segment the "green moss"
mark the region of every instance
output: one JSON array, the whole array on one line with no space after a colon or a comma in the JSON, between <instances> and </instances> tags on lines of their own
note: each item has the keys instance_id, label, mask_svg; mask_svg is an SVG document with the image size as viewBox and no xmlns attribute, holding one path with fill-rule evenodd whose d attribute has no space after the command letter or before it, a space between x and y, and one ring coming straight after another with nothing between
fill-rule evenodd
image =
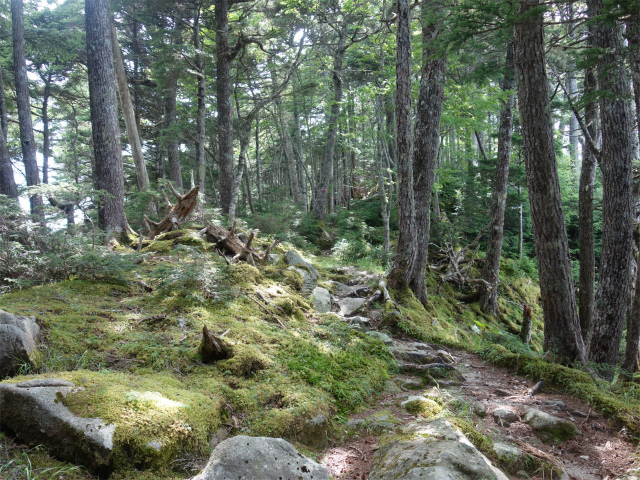
<instances>
[{"instance_id":1,"label":"green moss","mask_svg":"<svg viewBox=\"0 0 640 480\"><path fill-rule=\"evenodd\" d=\"M419 400L415 400L406 404L405 405L405 409L410 413L414 414L418 414L428 419L436 418L438 416L443 412L443 407L436 402L430 399L421 399Z\"/></svg>"},{"instance_id":2,"label":"green moss","mask_svg":"<svg viewBox=\"0 0 640 480\"><path fill-rule=\"evenodd\" d=\"M153 240L146 246L141 250L143 253L152 252L156 253L165 254L165 255L170 253L173 247L173 240L167 240L163 241Z\"/></svg>"},{"instance_id":3,"label":"green moss","mask_svg":"<svg viewBox=\"0 0 640 480\"><path fill-rule=\"evenodd\" d=\"M237 376L248 376L266 368L272 363L267 356L261 353L256 347L249 345L243 345L241 344L232 346L232 358L217 362L217 366L221 371L230 373Z\"/></svg>"},{"instance_id":4,"label":"green moss","mask_svg":"<svg viewBox=\"0 0 640 480\"><path fill-rule=\"evenodd\" d=\"M287 269L282 271L282 275L283 283L291 287L297 291L301 291L303 284L303 278L301 273L295 270L291 269L291 270Z\"/></svg>"}]
</instances>

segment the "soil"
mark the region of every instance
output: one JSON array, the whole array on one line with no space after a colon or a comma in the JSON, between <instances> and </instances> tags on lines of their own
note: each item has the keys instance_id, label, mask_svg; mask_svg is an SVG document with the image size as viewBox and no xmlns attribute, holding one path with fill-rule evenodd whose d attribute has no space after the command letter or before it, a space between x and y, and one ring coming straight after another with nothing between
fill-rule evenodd
<instances>
[{"instance_id":1,"label":"soil","mask_svg":"<svg viewBox=\"0 0 640 480\"><path fill-rule=\"evenodd\" d=\"M635 446L622 427L597 413L583 400L544 389L532 396L529 392L536 384L531 380L487 363L478 356L468 352L451 350L457 369L466 378L461 386L446 388L451 395L463 397L467 403L482 402L486 407L486 416L470 415L471 420L479 430L490 438L517 446L527 453L560 461L568 477L575 480L637 480L638 464L635 457ZM346 435L343 443L323 451L320 462L325 465L336 480L358 479L363 480L368 477L378 445L378 437L367 432L367 436ZM529 406L574 422L582 433L573 439L554 446L542 443L535 435L531 427L523 421L524 409ZM423 390L413 390L400 393L382 395L366 410L349 418L369 418L382 410L391 410L402 423L408 423L418 418L400 408L399 404L405 396L420 394ZM519 419L508 426L495 422L492 413L498 406L509 407L518 414ZM549 480L541 474L533 477L510 475L510 478L531 478L535 480Z\"/></svg>"}]
</instances>

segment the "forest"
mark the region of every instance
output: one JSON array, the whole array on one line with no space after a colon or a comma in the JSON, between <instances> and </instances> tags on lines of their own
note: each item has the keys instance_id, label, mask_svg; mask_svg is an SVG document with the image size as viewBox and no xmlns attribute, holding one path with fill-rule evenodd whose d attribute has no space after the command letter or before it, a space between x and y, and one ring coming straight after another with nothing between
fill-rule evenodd
<instances>
[{"instance_id":1,"label":"forest","mask_svg":"<svg viewBox=\"0 0 640 480\"><path fill-rule=\"evenodd\" d=\"M45 352L0 372L6 378L59 373L76 385L80 370L107 375L140 375L148 380L165 371L190 372L206 385L205 365L220 363L215 377L226 400L202 398L219 417L175 441L172 452L138 462L137 438L104 465L87 467L94 474L126 479L130 465L161 471L185 444L200 452L218 421L241 432L287 437L290 431L255 413L265 406L289 412L279 419L304 437L302 418L309 412L345 418L379 390L389 374L405 368L366 342L354 354L349 336L324 317L333 310L343 321L382 306L377 328L395 336L474 350L502 367L521 355L532 361L517 372L537 380L553 376L563 392L583 398L636 434L640 348L640 173L640 3L636 0L394 0L46 0L1 0L0 15L0 309L38 318ZM91 302L103 303L132 329L151 324L130 347L106 345L105 334L75 324L73 304L95 316ZM279 398L241 403L230 391L266 392L261 375L287 364L286 389L298 381L309 410ZM315 337L334 336L333 375L328 387L298 364ZM295 338L275 336L245 323L254 309L269 318L269 328L293 329L291 322L308 321ZM84 397L74 391L64 399L74 413L87 413ZM52 307L28 307L29 296L61 302L65 316ZM355 375L356 398L342 392L342 375ZM341 302L354 295L366 300L348 315ZM328 291L329 307L321 312L318 288ZM175 336L173 350L161 350L161 336ZM347 294L336 283L359 286ZM63 335L78 328L73 344ZM105 409L100 418L118 417Z\"/></svg>"}]
</instances>

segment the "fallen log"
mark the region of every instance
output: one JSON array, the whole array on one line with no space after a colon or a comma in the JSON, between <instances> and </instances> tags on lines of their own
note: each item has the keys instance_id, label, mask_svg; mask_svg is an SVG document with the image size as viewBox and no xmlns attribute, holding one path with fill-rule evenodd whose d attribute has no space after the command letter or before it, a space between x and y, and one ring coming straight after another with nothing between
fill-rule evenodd
<instances>
[{"instance_id":1,"label":"fallen log","mask_svg":"<svg viewBox=\"0 0 640 480\"><path fill-rule=\"evenodd\" d=\"M177 200L177 204L171 204L167 196L163 192L166 202L169 207L168 211L164 218L158 222L151 221L145 214L144 218L148 225L150 232L147 238L152 239L163 233L178 229L181 225L185 224L189 216L195 207L197 202L199 188L197 185L189 190L186 194L180 195L169 182L167 182L170 189Z\"/></svg>"},{"instance_id":2,"label":"fallen log","mask_svg":"<svg viewBox=\"0 0 640 480\"><path fill-rule=\"evenodd\" d=\"M264 264L268 259L270 252L280 241L276 240L265 248L263 252L256 251L252 246L253 239L255 238L252 231L244 243L236 233L236 221L228 231L224 228L207 222L205 231L209 242L215 243L217 248L224 253L232 256L232 263L242 260L246 261L254 266L257 264Z\"/></svg>"}]
</instances>

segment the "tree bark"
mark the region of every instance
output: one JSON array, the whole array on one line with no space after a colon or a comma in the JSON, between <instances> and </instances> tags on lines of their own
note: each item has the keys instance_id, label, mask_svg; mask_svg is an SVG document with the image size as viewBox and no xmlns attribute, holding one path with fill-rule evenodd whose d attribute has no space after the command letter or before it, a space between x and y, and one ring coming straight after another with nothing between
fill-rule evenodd
<instances>
[{"instance_id":1,"label":"tree bark","mask_svg":"<svg viewBox=\"0 0 640 480\"><path fill-rule=\"evenodd\" d=\"M340 27L337 46L334 52L332 76L333 81L334 93L328 123L328 131L324 155L320 169L320 173L316 186L315 196L312 207L312 212L316 218L322 218L326 210L329 185L333 176L333 170L335 147L338 129L338 122L340 114L343 94L342 65L346 50L347 32L348 25L346 19Z\"/></svg>"},{"instance_id":2,"label":"tree bark","mask_svg":"<svg viewBox=\"0 0 640 480\"><path fill-rule=\"evenodd\" d=\"M282 106L282 100L280 96L275 98L277 120L280 128L285 157L287 161L290 179L290 184L295 204L301 204L302 200L300 193L296 162L296 158L293 149L293 141L289 132L287 122L285 121Z\"/></svg>"},{"instance_id":3,"label":"tree bark","mask_svg":"<svg viewBox=\"0 0 640 480\"><path fill-rule=\"evenodd\" d=\"M50 146L50 133L48 109L51 90L51 84L52 76L50 72L47 75L40 75L45 84L43 95L42 112L43 134L43 145L42 154L43 158L42 175L42 183L47 184L49 183L49 168Z\"/></svg>"},{"instance_id":4,"label":"tree bark","mask_svg":"<svg viewBox=\"0 0 640 480\"><path fill-rule=\"evenodd\" d=\"M480 302L483 307L495 315L499 313L497 294L497 284L499 280L500 259L504 233L504 220L507 196L513 123L514 94L512 92L503 103L501 108L496 167L493 179L493 185L490 227L482 278L492 287L480 286ZM504 92L514 91L515 83L513 60L513 43L508 43L505 64L505 72L502 88Z\"/></svg>"},{"instance_id":5,"label":"tree bark","mask_svg":"<svg viewBox=\"0 0 640 480\"><path fill-rule=\"evenodd\" d=\"M136 121L134 108L131 99L119 43L117 37L117 32L115 27L112 22L111 27L111 34L115 75L117 88L125 124L126 131L129 141L135 166L137 186L140 191L146 191L149 186L149 179L143 154L141 142Z\"/></svg>"},{"instance_id":6,"label":"tree bark","mask_svg":"<svg viewBox=\"0 0 640 480\"><path fill-rule=\"evenodd\" d=\"M149 239L153 239L158 235L178 229L185 224L189 216L197 204L198 193L199 189L197 185L191 188L187 193L183 195L176 191L169 181L168 185L177 201L175 204L169 204L169 210L163 219L158 222L152 222L145 214L144 218L150 227Z\"/></svg>"},{"instance_id":7,"label":"tree bark","mask_svg":"<svg viewBox=\"0 0 640 480\"><path fill-rule=\"evenodd\" d=\"M425 281L430 233L431 203L440 137L440 121L444 96L446 60L442 54L435 51L433 44L438 34L437 27L429 18L436 8L433 1L422 1L422 75L417 110L417 118L415 128L415 151L413 157L415 217L416 229L416 257L409 278L409 285L416 297L423 305L427 306L427 297Z\"/></svg>"},{"instance_id":8,"label":"tree bark","mask_svg":"<svg viewBox=\"0 0 640 480\"><path fill-rule=\"evenodd\" d=\"M26 56L24 34L24 23L23 0L11 0L11 9L13 44L14 67L16 94L16 101L19 120L20 136L25 174L27 186L32 187L40 184L39 170L36 159L36 147L33 130L31 114L29 89L26 65ZM33 194L29 198L31 215L40 222L44 223L43 202L41 195Z\"/></svg>"},{"instance_id":9,"label":"tree bark","mask_svg":"<svg viewBox=\"0 0 640 480\"><path fill-rule=\"evenodd\" d=\"M595 42L600 51L597 68L599 90L604 93L600 97L600 113L602 133L601 166L603 179L602 224L602 249L590 347L590 361L606 364L611 367L601 373L607 378L613 378L613 368L617 362L626 313L628 308L630 266L632 258L632 231L633 209L632 174L632 150L631 133L633 124L626 98L630 97L628 78L621 58L622 40L615 25L603 20L594 24ZM603 0L588 0L589 18L595 19L602 14Z\"/></svg>"},{"instance_id":10,"label":"tree bark","mask_svg":"<svg viewBox=\"0 0 640 480\"><path fill-rule=\"evenodd\" d=\"M105 231L113 231L120 234L129 230L124 207L124 181L118 120L117 101L108 0L85 0L85 14L87 53L87 61L93 141L94 145L95 173L94 182L97 190L102 191L98 212L98 226Z\"/></svg>"},{"instance_id":11,"label":"tree bark","mask_svg":"<svg viewBox=\"0 0 640 480\"><path fill-rule=\"evenodd\" d=\"M10 198L17 200L18 198L18 193L15 181L10 157L8 152L6 140L6 112L4 90L2 76L2 70L0 67L0 108L1 126L2 128L0 132L0 194L6 195Z\"/></svg>"},{"instance_id":12,"label":"tree bark","mask_svg":"<svg viewBox=\"0 0 640 480\"><path fill-rule=\"evenodd\" d=\"M389 286L395 289L403 289L409 286L409 280L413 271L416 257L416 230L413 183L413 153L411 121L411 49L410 10L407 0L398 0L397 5L396 83L397 156L398 172L398 215L399 233L396 256L391 270L388 276L389 280Z\"/></svg>"},{"instance_id":13,"label":"tree bark","mask_svg":"<svg viewBox=\"0 0 640 480\"><path fill-rule=\"evenodd\" d=\"M201 1L198 5L194 24L193 39L195 54L194 63L195 63L197 79L197 97L198 101L197 112L196 147L196 154L195 163L197 180L201 196L205 195L205 143L206 131L205 127L206 113L206 95L204 71L204 66L200 34L200 19L203 2Z\"/></svg>"},{"instance_id":14,"label":"tree bark","mask_svg":"<svg viewBox=\"0 0 640 480\"><path fill-rule=\"evenodd\" d=\"M534 235L538 264L544 320L544 348L570 362L577 360L586 361L585 350L580 330L568 248L568 242L562 205L550 113L550 105L543 36L543 11L539 9L542 0L520 0L519 5L519 16L514 29L514 62L517 74L518 98L521 116L523 145Z\"/></svg>"},{"instance_id":15,"label":"tree bark","mask_svg":"<svg viewBox=\"0 0 640 480\"><path fill-rule=\"evenodd\" d=\"M235 213L230 210L233 192L234 180L233 129L233 117L231 97L232 92L231 75L231 57L228 39L228 22L229 0L215 0L216 39L217 69L217 78L216 85L217 89L219 166L219 186L222 211L229 216Z\"/></svg>"},{"instance_id":16,"label":"tree bark","mask_svg":"<svg viewBox=\"0 0 640 480\"><path fill-rule=\"evenodd\" d=\"M596 155L589 143L585 142L584 151L579 182L579 260L579 291L578 295L579 315L583 339L587 345L588 337L593 321L595 294L595 256L594 223L593 215L594 211L594 192L597 160ZM592 139L597 139L597 105L594 100L585 105L585 123ZM597 88L594 67L590 66L586 68L584 84L585 95L593 95Z\"/></svg>"},{"instance_id":17,"label":"tree bark","mask_svg":"<svg viewBox=\"0 0 640 480\"><path fill-rule=\"evenodd\" d=\"M179 160L179 141L178 143L176 132L171 131L177 122L177 96L179 73L179 68L172 68L168 70L166 87L164 99L165 120L164 121L164 141L167 151L167 160L169 171L169 178L173 183L177 189L182 190L183 186L181 167ZM182 23L176 18L173 33L173 43L180 46L182 42Z\"/></svg>"}]
</instances>

